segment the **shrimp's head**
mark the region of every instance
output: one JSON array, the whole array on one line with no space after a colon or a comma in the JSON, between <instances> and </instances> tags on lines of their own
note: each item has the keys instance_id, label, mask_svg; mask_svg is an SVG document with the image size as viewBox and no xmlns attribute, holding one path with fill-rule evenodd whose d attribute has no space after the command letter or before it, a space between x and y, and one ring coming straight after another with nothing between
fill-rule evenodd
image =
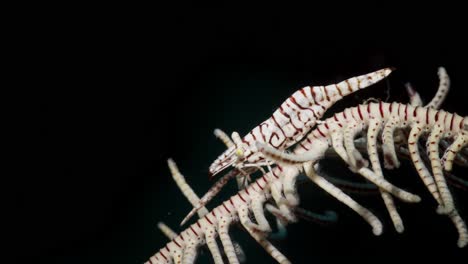
<instances>
[{"instance_id":1,"label":"shrimp's head","mask_svg":"<svg viewBox=\"0 0 468 264\"><path fill-rule=\"evenodd\" d=\"M210 165L209 170L209 177L211 178L223 171L227 168L231 166L238 168L243 168L246 164L251 163L250 160L257 157L255 150L251 149L247 144L240 144L238 145L234 145L229 148L224 152Z\"/></svg>"}]
</instances>

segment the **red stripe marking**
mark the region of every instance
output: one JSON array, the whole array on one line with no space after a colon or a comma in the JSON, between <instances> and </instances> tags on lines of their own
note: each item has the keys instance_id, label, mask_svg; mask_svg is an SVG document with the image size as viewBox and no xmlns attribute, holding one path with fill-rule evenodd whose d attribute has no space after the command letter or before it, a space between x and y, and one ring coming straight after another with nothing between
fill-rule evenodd
<instances>
[{"instance_id":1,"label":"red stripe marking","mask_svg":"<svg viewBox=\"0 0 468 264\"><path fill-rule=\"evenodd\" d=\"M383 102L379 101L379 108L380 114L382 118L384 117L382 103Z\"/></svg>"},{"instance_id":2,"label":"red stripe marking","mask_svg":"<svg viewBox=\"0 0 468 264\"><path fill-rule=\"evenodd\" d=\"M245 203L247 203L245 199L242 197L241 193L238 193L237 196Z\"/></svg>"},{"instance_id":3,"label":"red stripe marking","mask_svg":"<svg viewBox=\"0 0 468 264\"><path fill-rule=\"evenodd\" d=\"M329 129L328 123L326 123L324 124L327 130Z\"/></svg>"},{"instance_id":4,"label":"red stripe marking","mask_svg":"<svg viewBox=\"0 0 468 264\"><path fill-rule=\"evenodd\" d=\"M268 180L267 180L265 175L264 175L260 178L263 179L264 182L267 183L268 183Z\"/></svg>"},{"instance_id":5,"label":"red stripe marking","mask_svg":"<svg viewBox=\"0 0 468 264\"><path fill-rule=\"evenodd\" d=\"M180 235L180 237L184 242L184 238L182 232Z\"/></svg>"},{"instance_id":6,"label":"red stripe marking","mask_svg":"<svg viewBox=\"0 0 468 264\"><path fill-rule=\"evenodd\" d=\"M260 189L263 190L263 187L257 182L259 181L255 181L255 182Z\"/></svg>"},{"instance_id":7,"label":"red stripe marking","mask_svg":"<svg viewBox=\"0 0 468 264\"><path fill-rule=\"evenodd\" d=\"M316 95L314 89L313 88L315 87L311 87L311 93L315 104L316 100L316 97L315 99Z\"/></svg>"},{"instance_id":8,"label":"red stripe marking","mask_svg":"<svg viewBox=\"0 0 468 264\"><path fill-rule=\"evenodd\" d=\"M398 111L398 116L400 116L400 110L401 104L398 104L398 109L397 113Z\"/></svg>"},{"instance_id":9,"label":"red stripe marking","mask_svg":"<svg viewBox=\"0 0 468 264\"><path fill-rule=\"evenodd\" d=\"M317 127L317 131L319 132L322 137L327 137L321 132L320 127L321 126Z\"/></svg>"},{"instance_id":10,"label":"red stripe marking","mask_svg":"<svg viewBox=\"0 0 468 264\"><path fill-rule=\"evenodd\" d=\"M347 109L344 109L346 110L342 112L343 114L344 119L347 119L346 112Z\"/></svg>"},{"instance_id":11,"label":"red stripe marking","mask_svg":"<svg viewBox=\"0 0 468 264\"><path fill-rule=\"evenodd\" d=\"M454 129L453 128L453 123L455 115L453 113L452 116L450 126L450 130Z\"/></svg>"},{"instance_id":12,"label":"red stripe marking","mask_svg":"<svg viewBox=\"0 0 468 264\"><path fill-rule=\"evenodd\" d=\"M180 244L174 239L173 238L173 242L180 248L181 248Z\"/></svg>"},{"instance_id":13,"label":"red stripe marking","mask_svg":"<svg viewBox=\"0 0 468 264\"><path fill-rule=\"evenodd\" d=\"M230 214L231 212L228 208L223 202L222 204L226 211Z\"/></svg>"},{"instance_id":14,"label":"red stripe marking","mask_svg":"<svg viewBox=\"0 0 468 264\"><path fill-rule=\"evenodd\" d=\"M392 110L393 106L393 104L392 102L389 106L389 112L392 113L392 112L393 108Z\"/></svg>"},{"instance_id":15,"label":"red stripe marking","mask_svg":"<svg viewBox=\"0 0 468 264\"><path fill-rule=\"evenodd\" d=\"M273 135L276 135L278 138L279 140L279 136L275 133L272 133L272 136L271 136L269 141L270 145L276 148L279 148L283 143L286 139L286 136L283 130L279 125L274 116L272 116L272 118L277 127L282 133L284 138L283 142L280 142L278 146L274 146L271 141L272 141L273 137Z\"/></svg>"},{"instance_id":16,"label":"red stripe marking","mask_svg":"<svg viewBox=\"0 0 468 264\"><path fill-rule=\"evenodd\" d=\"M340 88L335 84L336 89L337 89L340 96L343 97L343 95Z\"/></svg>"},{"instance_id":17,"label":"red stripe marking","mask_svg":"<svg viewBox=\"0 0 468 264\"><path fill-rule=\"evenodd\" d=\"M169 254L170 252L170 251L167 245L166 244L165 248L168 252Z\"/></svg>"},{"instance_id":18,"label":"red stripe marking","mask_svg":"<svg viewBox=\"0 0 468 264\"><path fill-rule=\"evenodd\" d=\"M323 87L325 94L327 102L328 101L330 101L330 99L328 95L328 91L324 85L324 89Z\"/></svg>"},{"instance_id":19,"label":"red stripe marking","mask_svg":"<svg viewBox=\"0 0 468 264\"><path fill-rule=\"evenodd\" d=\"M290 101L296 105L301 109L305 110L309 108L307 108L302 106L297 103L296 99L292 96L290 97Z\"/></svg>"},{"instance_id":20,"label":"red stripe marking","mask_svg":"<svg viewBox=\"0 0 468 264\"><path fill-rule=\"evenodd\" d=\"M211 213L215 218L216 216L214 209L213 211L212 209Z\"/></svg>"},{"instance_id":21,"label":"red stripe marking","mask_svg":"<svg viewBox=\"0 0 468 264\"><path fill-rule=\"evenodd\" d=\"M256 153L252 152L248 154L245 158L247 160L253 155Z\"/></svg>"},{"instance_id":22,"label":"red stripe marking","mask_svg":"<svg viewBox=\"0 0 468 264\"><path fill-rule=\"evenodd\" d=\"M348 81L348 80L349 79L345 80L345 82L347 85L348 90L350 93L353 92L352 88Z\"/></svg>"},{"instance_id":23,"label":"red stripe marking","mask_svg":"<svg viewBox=\"0 0 468 264\"><path fill-rule=\"evenodd\" d=\"M405 121L407 121L407 108L408 108L406 104L405 106Z\"/></svg>"},{"instance_id":24,"label":"red stripe marking","mask_svg":"<svg viewBox=\"0 0 468 264\"><path fill-rule=\"evenodd\" d=\"M283 111L285 110L281 107L283 106L280 106L279 110L281 111L279 112L287 118L290 119L290 115Z\"/></svg>"},{"instance_id":25,"label":"red stripe marking","mask_svg":"<svg viewBox=\"0 0 468 264\"><path fill-rule=\"evenodd\" d=\"M298 131L302 131L302 129L298 127L296 127L292 119L291 120L290 122L291 124L294 128L296 131L295 135L297 132Z\"/></svg>"},{"instance_id":26,"label":"red stripe marking","mask_svg":"<svg viewBox=\"0 0 468 264\"><path fill-rule=\"evenodd\" d=\"M256 136L252 133L254 131L252 130L253 131L249 132L252 136L254 140L256 140Z\"/></svg>"},{"instance_id":27,"label":"red stripe marking","mask_svg":"<svg viewBox=\"0 0 468 264\"><path fill-rule=\"evenodd\" d=\"M392 114L390 109L392 108L392 104L394 103L386 103L388 105L388 109L387 109L388 111L388 115L391 115Z\"/></svg>"},{"instance_id":28,"label":"red stripe marking","mask_svg":"<svg viewBox=\"0 0 468 264\"><path fill-rule=\"evenodd\" d=\"M268 124L264 123L263 122L260 126L260 134L262 135L263 141L264 142L266 142L266 138L264 134L263 133L263 125L266 125L268 129Z\"/></svg>"},{"instance_id":29,"label":"red stripe marking","mask_svg":"<svg viewBox=\"0 0 468 264\"><path fill-rule=\"evenodd\" d=\"M276 174L273 170L272 173L272 175L276 178L278 179L279 178L277 174L276 176Z\"/></svg>"},{"instance_id":30,"label":"red stripe marking","mask_svg":"<svg viewBox=\"0 0 468 264\"><path fill-rule=\"evenodd\" d=\"M339 121L337 117L335 113L333 117L336 122L340 122Z\"/></svg>"},{"instance_id":31,"label":"red stripe marking","mask_svg":"<svg viewBox=\"0 0 468 264\"><path fill-rule=\"evenodd\" d=\"M248 190L248 188L246 188L244 189L248 196L249 195L250 197L250 194Z\"/></svg>"},{"instance_id":32,"label":"red stripe marking","mask_svg":"<svg viewBox=\"0 0 468 264\"><path fill-rule=\"evenodd\" d=\"M232 196L230 199L229 197L229 202L230 202L233 207L234 205L234 204L232 200Z\"/></svg>"},{"instance_id":33,"label":"red stripe marking","mask_svg":"<svg viewBox=\"0 0 468 264\"><path fill-rule=\"evenodd\" d=\"M311 110L313 114L316 119L320 119L319 118L313 109L309 109Z\"/></svg>"},{"instance_id":34,"label":"red stripe marking","mask_svg":"<svg viewBox=\"0 0 468 264\"><path fill-rule=\"evenodd\" d=\"M191 227L193 226L190 226L190 228L194 234L198 237L198 235L196 231Z\"/></svg>"},{"instance_id":35,"label":"red stripe marking","mask_svg":"<svg viewBox=\"0 0 468 264\"><path fill-rule=\"evenodd\" d=\"M360 107L362 105L358 105L358 113L361 120L363 120L363 118Z\"/></svg>"},{"instance_id":36,"label":"red stripe marking","mask_svg":"<svg viewBox=\"0 0 468 264\"><path fill-rule=\"evenodd\" d=\"M282 173L283 170L281 166L277 166L277 167Z\"/></svg>"},{"instance_id":37,"label":"red stripe marking","mask_svg":"<svg viewBox=\"0 0 468 264\"><path fill-rule=\"evenodd\" d=\"M435 120L437 123L438 119L439 111L437 111L435 116Z\"/></svg>"},{"instance_id":38,"label":"red stripe marking","mask_svg":"<svg viewBox=\"0 0 468 264\"><path fill-rule=\"evenodd\" d=\"M460 122L459 128L462 129L463 129L463 127L464 119L461 119Z\"/></svg>"},{"instance_id":39,"label":"red stripe marking","mask_svg":"<svg viewBox=\"0 0 468 264\"><path fill-rule=\"evenodd\" d=\"M198 220L196 223L197 224L200 229L201 227L201 226Z\"/></svg>"},{"instance_id":40,"label":"red stripe marking","mask_svg":"<svg viewBox=\"0 0 468 264\"><path fill-rule=\"evenodd\" d=\"M355 119L356 119L354 115L354 110L353 112L354 108L350 109L350 110L352 117L350 118Z\"/></svg>"},{"instance_id":41,"label":"red stripe marking","mask_svg":"<svg viewBox=\"0 0 468 264\"><path fill-rule=\"evenodd\" d=\"M418 107L417 105L414 109L413 113L413 117L417 117L417 111Z\"/></svg>"},{"instance_id":42,"label":"red stripe marking","mask_svg":"<svg viewBox=\"0 0 468 264\"><path fill-rule=\"evenodd\" d=\"M308 151L309 149L305 146L302 144L302 141L300 144L301 147Z\"/></svg>"},{"instance_id":43,"label":"red stripe marking","mask_svg":"<svg viewBox=\"0 0 468 264\"><path fill-rule=\"evenodd\" d=\"M167 257L161 252L159 252L162 257L164 257L164 258L167 262Z\"/></svg>"},{"instance_id":44,"label":"red stripe marking","mask_svg":"<svg viewBox=\"0 0 468 264\"><path fill-rule=\"evenodd\" d=\"M370 110L371 105L370 102L367 106L367 111L369 115L371 111Z\"/></svg>"},{"instance_id":45,"label":"red stripe marking","mask_svg":"<svg viewBox=\"0 0 468 264\"><path fill-rule=\"evenodd\" d=\"M429 109L427 108L425 108L426 114L426 124L429 124Z\"/></svg>"},{"instance_id":46,"label":"red stripe marking","mask_svg":"<svg viewBox=\"0 0 468 264\"><path fill-rule=\"evenodd\" d=\"M304 87L300 89L300 91L304 96L305 97L307 98L306 94L304 89L307 87Z\"/></svg>"},{"instance_id":47,"label":"red stripe marking","mask_svg":"<svg viewBox=\"0 0 468 264\"><path fill-rule=\"evenodd\" d=\"M212 221L209 219L208 215L206 215L205 218L211 225L213 225Z\"/></svg>"}]
</instances>

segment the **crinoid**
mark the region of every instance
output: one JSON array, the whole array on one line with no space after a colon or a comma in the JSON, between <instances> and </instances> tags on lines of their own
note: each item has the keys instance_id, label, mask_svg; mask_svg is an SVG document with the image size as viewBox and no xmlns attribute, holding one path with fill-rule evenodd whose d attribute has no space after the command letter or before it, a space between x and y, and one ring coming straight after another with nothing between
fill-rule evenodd
<instances>
[{"instance_id":1,"label":"crinoid","mask_svg":"<svg viewBox=\"0 0 468 264\"><path fill-rule=\"evenodd\" d=\"M316 214L299 207L300 200L297 187L302 172L319 187L361 216L370 226L375 236L383 233L383 223L371 210L362 205L345 192L346 188L367 189L380 193L395 229L400 233L404 231L403 217L398 210L394 197L405 202L416 203L422 200L419 196L394 185L385 178L383 169L396 169L400 167L400 159L405 158L413 164L425 187L438 204L437 213L448 216L458 233L458 247L465 247L468 242L468 232L451 193L448 183L452 181L461 186L466 185L465 180L450 173L454 163L467 167L467 154L465 148L468 143L468 118L440 109L449 89L449 77L442 67L439 71L440 85L434 99L424 106L421 96L411 87L407 86L410 103L385 102L379 101L360 104L335 113L324 120L319 120L330 106L345 95L359 89L365 81L367 86L390 74L389 69L350 79L337 84L320 88L303 88L285 101L272 117L241 138L238 133L233 133L231 138L221 130L215 130L215 135L223 141L228 150L209 168L213 175L233 165L233 169L212 187L210 191L200 200L171 159L168 163L173 179L194 208L184 220L184 224L193 214L198 213L198 219L180 232L175 232L161 222L158 226L171 241L149 258L148 263L194 263L201 247L206 244L215 263L240 263L245 257L241 245L234 241L229 232L230 227L237 223L278 263L290 263L286 256L279 251L270 240L279 237L284 237L286 224L296 222L299 218L330 222L336 221L336 215L332 213ZM337 157L347 165L352 173L362 176L369 182L360 184L325 176L319 168L322 160L331 159L338 163ZM204 206L231 177L237 177L239 191L210 210ZM261 176L249 182L248 177L257 170L263 171ZM271 219L276 220L276 228L272 228ZM281 141L278 131L283 131ZM267 123L273 127L267 131Z\"/></svg>"}]
</instances>

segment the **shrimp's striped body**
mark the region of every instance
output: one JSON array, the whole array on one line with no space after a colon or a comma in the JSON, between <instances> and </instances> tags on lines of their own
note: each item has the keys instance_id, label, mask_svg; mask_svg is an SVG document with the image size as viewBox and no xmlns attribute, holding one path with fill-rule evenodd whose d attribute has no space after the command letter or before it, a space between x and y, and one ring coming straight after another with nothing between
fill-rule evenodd
<instances>
[{"instance_id":1,"label":"shrimp's striped body","mask_svg":"<svg viewBox=\"0 0 468 264\"><path fill-rule=\"evenodd\" d=\"M229 148L216 159L209 168L209 173L212 177L230 166L240 164L241 169L246 164L256 164L264 160L262 153L258 152L254 142L262 142L280 150L288 148L303 138L330 107L345 96L372 85L387 77L393 70L389 68L385 68L371 73L351 78L336 84L324 86L307 86L295 92L274 112L272 116L253 129L239 142Z\"/></svg>"},{"instance_id":2,"label":"shrimp's striped body","mask_svg":"<svg viewBox=\"0 0 468 264\"><path fill-rule=\"evenodd\" d=\"M256 127L242 139L235 131L233 134L233 144L210 165L209 170L210 178L232 165L237 169L230 172L217 182L200 200L197 206L195 206L181 222L182 225L188 221L197 211L208 203L222 188L232 177L250 175L263 165L271 165L266 163L263 155L256 147L256 142L263 142L276 149L283 150L298 142L314 127L316 123L332 105L341 99L345 96L372 85L387 77L392 72L392 68L385 68L374 72L348 79L338 83L325 86L307 86L297 91L293 94L275 111L271 117ZM224 135L222 140L226 141Z\"/></svg>"}]
</instances>

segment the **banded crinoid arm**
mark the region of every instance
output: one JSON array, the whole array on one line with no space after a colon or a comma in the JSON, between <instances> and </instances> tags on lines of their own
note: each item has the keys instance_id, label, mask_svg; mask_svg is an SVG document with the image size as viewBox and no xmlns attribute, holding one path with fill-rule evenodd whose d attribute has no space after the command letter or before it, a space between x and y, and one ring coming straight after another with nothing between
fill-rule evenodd
<instances>
[{"instance_id":1,"label":"banded crinoid arm","mask_svg":"<svg viewBox=\"0 0 468 264\"><path fill-rule=\"evenodd\" d=\"M277 149L285 149L296 143L306 135L314 125L333 104L347 95L372 85L389 75L393 70L389 68L385 68L371 73L351 78L336 84L324 86L307 86L297 91L293 94L274 112L272 116L253 129L242 140L242 144L230 147L215 160L209 168L210 175L213 176L230 166L245 163L255 164L263 160L263 155L257 151L254 143L258 141L268 144ZM236 156L236 151L241 152L243 157Z\"/></svg>"},{"instance_id":2,"label":"banded crinoid arm","mask_svg":"<svg viewBox=\"0 0 468 264\"><path fill-rule=\"evenodd\" d=\"M460 163L464 164L468 164L468 162L464 156L459 153L462 148L466 145L465 140L466 136L462 136L457 138L457 142L450 145L448 142L443 139L440 142L441 146L446 149L444 157L442 158L442 162L446 171L451 171L452 165L455 158L457 158ZM446 97L449 91L450 87L450 79L444 67L439 67L438 71L439 81L439 86L435 96L425 107L439 109ZM411 106L422 106L423 103L418 93L410 86L408 86L407 89L410 96ZM457 155L453 153L458 153Z\"/></svg>"},{"instance_id":3,"label":"banded crinoid arm","mask_svg":"<svg viewBox=\"0 0 468 264\"><path fill-rule=\"evenodd\" d=\"M298 146L299 150L295 151L298 155L279 153L271 148L265 148L265 154L281 163L291 164L306 162L309 154L313 151L312 144L317 141L328 141L345 162L349 163L346 150L340 144L332 143L344 133L344 125L354 121L367 126L371 120L380 120L381 124L373 127L377 130L389 122L391 126L398 126L411 128L408 144L411 158L419 174L426 186L442 208L439 212L448 214L455 224L459 234L458 246L462 247L466 245L468 238L466 227L454 207L453 199L447 186L442 171L442 165L438 155L438 142L441 138L462 137L467 134L466 127L468 119L442 110L438 111L431 108L414 107L410 105L395 103L384 103L380 102L349 108L333 116L320 125ZM434 179L423 163L416 144L420 135L426 131L430 133L428 140L428 148ZM378 160L377 152L369 151L373 144L369 137L374 133L368 133L368 151L370 156L377 156L369 158ZM392 189L384 188L384 186L374 182L379 187L392 194L396 194ZM388 137L384 144L393 144L393 137ZM450 150L457 152L457 141L450 146L455 146ZM369 175L376 174L371 171Z\"/></svg>"},{"instance_id":4,"label":"banded crinoid arm","mask_svg":"<svg viewBox=\"0 0 468 264\"><path fill-rule=\"evenodd\" d=\"M248 232L274 259L280 263L290 263L266 238L265 233L271 230L262 219L266 220L262 206L265 201L271 198L271 185L280 179L274 176L264 175L242 190L215 208L179 234L170 242L149 259L148 263L194 263L197 253L199 247L211 240L215 240L218 235L229 263L239 263L234 247L228 232L230 225L238 221ZM217 258L213 255L215 263L223 263L222 258ZM255 223L250 219L249 212L252 212L255 219Z\"/></svg>"},{"instance_id":5,"label":"banded crinoid arm","mask_svg":"<svg viewBox=\"0 0 468 264\"><path fill-rule=\"evenodd\" d=\"M282 179L283 184L282 186L284 195L286 202L276 200L277 203L282 204L288 204L295 207L299 202L298 198L295 193L295 183L300 171L296 166L291 166L291 164L302 164L302 162L307 162L311 160L318 160L323 157L324 153L328 148L328 143L321 141L313 141L311 148L315 150L300 157L301 161L294 160L292 163L287 160L295 155L283 153L267 145L260 143L256 143L259 150L266 154L267 157L280 163L286 164L285 168L294 168L297 173L290 173L289 177L284 176ZM372 212L358 203L345 193L329 181L317 173L314 176L309 178L322 189L333 197L341 202L360 215L372 228L374 234L379 236L382 232L382 223ZM286 215L289 213L281 209L282 215ZM272 170L275 171L277 167Z\"/></svg>"},{"instance_id":6,"label":"banded crinoid arm","mask_svg":"<svg viewBox=\"0 0 468 264\"><path fill-rule=\"evenodd\" d=\"M417 91L408 83L406 84L406 88L410 101L410 105L414 107L427 107L437 109L439 109L441 105L445 99L449 91L450 81L449 77L444 67L439 67L438 71L439 81L439 85L436 94L428 104L424 106L423 100ZM399 167L399 161L395 159L396 155L395 151L394 144L383 144L383 152L385 157L384 162L384 167L388 169L397 168ZM394 133L397 132L399 137L403 137L403 132L401 129L401 127L396 120L395 122L387 122L383 130L383 134L382 139L384 143L392 138ZM441 145L449 144L445 140L441 140ZM447 148L448 146L443 147Z\"/></svg>"},{"instance_id":7,"label":"banded crinoid arm","mask_svg":"<svg viewBox=\"0 0 468 264\"><path fill-rule=\"evenodd\" d=\"M193 207L199 202L199 198L185 180L185 178L180 172L176 164L172 159L168 159L168 166L171 173L172 177L183 194L188 200ZM211 236L206 236L206 243L216 263L222 263L222 256L217 244L215 238ZM173 240L178 236L172 232L170 232L170 228L166 226L158 224L158 226L164 234L170 238L170 240ZM202 207L197 213L200 218L206 215L208 211L206 207ZM181 261L181 259L174 258L174 262Z\"/></svg>"},{"instance_id":8,"label":"banded crinoid arm","mask_svg":"<svg viewBox=\"0 0 468 264\"><path fill-rule=\"evenodd\" d=\"M183 194L194 207L199 201L199 198L185 180L185 178L180 172L175 162L171 159L169 159L168 164L172 177ZM169 227L163 222L159 222L157 226L166 237L171 240L175 239L178 235ZM216 243L212 240L207 239L208 248L215 259L221 259L223 254L221 254L218 247ZM246 259L244 252L242 248L237 242L233 241L232 244L236 255L240 263L244 263ZM207 207L202 207L198 212L198 216L202 217L208 213Z\"/></svg>"},{"instance_id":9,"label":"banded crinoid arm","mask_svg":"<svg viewBox=\"0 0 468 264\"><path fill-rule=\"evenodd\" d=\"M439 67L438 69L439 85L437 91L435 95L429 103L424 106L430 108L439 109L444 101L450 89L450 79L444 67ZM410 104L415 107L416 106L422 106L423 102L418 92L407 82L406 87L407 91L410 98Z\"/></svg>"},{"instance_id":10,"label":"banded crinoid arm","mask_svg":"<svg viewBox=\"0 0 468 264\"><path fill-rule=\"evenodd\" d=\"M436 94L432 100L430 101L426 107L434 108L435 109L439 109L441 105L444 101L449 91L450 85L450 79L444 67L439 67L438 72L439 80L439 87Z\"/></svg>"},{"instance_id":11,"label":"banded crinoid arm","mask_svg":"<svg viewBox=\"0 0 468 264\"><path fill-rule=\"evenodd\" d=\"M328 175L323 175L324 171L322 169L319 173L326 179L334 184L341 189L346 191L363 195L373 195L380 191L378 189L374 184L367 182L357 182L353 180L348 180ZM468 190L468 182L461 177L453 174L446 170L444 173L448 181L448 184L455 187L465 191ZM411 161L410 152L406 146L396 146L396 152L399 158ZM355 141L355 145L357 149L361 152L367 153L367 143L364 138L360 138ZM325 159L336 158L340 158L333 149L328 149L325 155ZM454 159L454 162L458 165L463 167L467 167L467 164L462 161ZM428 164L430 163L429 159L426 155L422 157L425 163ZM382 145L379 143L377 147L380 154L382 151ZM299 178L297 183L299 183L304 179Z\"/></svg>"},{"instance_id":12,"label":"banded crinoid arm","mask_svg":"<svg viewBox=\"0 0 468 264\"><path fill-rule=\"evenodd\" d=\"M168 226L164 223L159 221L157 225L161 232L170 240L175 239L173 238L177 237L177 233L175 232Z\"/></svg>"},{"instance_id":13,"label":"banded crinoid arm","mask_svg":"<svg viewBox=\"0 0 468 264\"><path fill-rule=\"evenodd\" d=\"M185 196L192 206L194 206L198 204L200 199L199 198L193 190L187 183L184 176L181 174L176 164L172 159L168 159L167 163L172 176L172 177L183 194ZM203 207L197 212L199 217L202 217L208 213L207 207Z\"/></svg>"},{"instance_id":14,"label":"banded crinoid arm","mask_svg":"<svg viewBox=\"0 0 468 264\"><path fill-rule=\"evenodd\" d=\"M414 89L410 83L406 83L405 85L407 93L408 93L410 101L410 105L415 106L422 106L423 104L420 94Z\"/></svg>"},{"instance_id":15,"label":"banded crinoid arm","mask_svg":"<svg viewBox=\"0 0 468 264\"><path fill-rule=\"evenodd\" d=\"M468 162L460 151L465 146L464 142L466 138L463 131L452 144L448 143L446 139L442 139L438 140L441 148L446 150L444 156L442 159L442 164L446 171L451 171L453 162L456 158L458 163L464 166L468 165ZM436 109L439 109L448 94L450 86L450 79L444 67L439 67L438 71L439 81L439 86L435 96L433 98L425 107ZM422 106L423 103L417 91L408 86L408 93L410 97L411 106ZM398 160L395 159L396 156L393 144L384 144L384 155L391 158L392 163L398 164ZM429 149L429 144L430 142L425 135L421 135L423 140L427 140L427 144L426 149ZM386 167L393 168L392 164L385 159ZM387 131L384 141L385 143L385 139L392 136L392 133ZM428 185L433 185L434 183L427 176ZM419 151L419 147L413 146L414 151ZM437 192L433 194L440 197L440 193ZM417 159L417 163L421 162L423 164L421 159ZM428 156L432 155L428 150ZM440 200L436 197L435 197L438 201ZM446 162L447 158L449 162ZM432 161L428 162L432 164Z\"/></svg>"}]
</instances>

